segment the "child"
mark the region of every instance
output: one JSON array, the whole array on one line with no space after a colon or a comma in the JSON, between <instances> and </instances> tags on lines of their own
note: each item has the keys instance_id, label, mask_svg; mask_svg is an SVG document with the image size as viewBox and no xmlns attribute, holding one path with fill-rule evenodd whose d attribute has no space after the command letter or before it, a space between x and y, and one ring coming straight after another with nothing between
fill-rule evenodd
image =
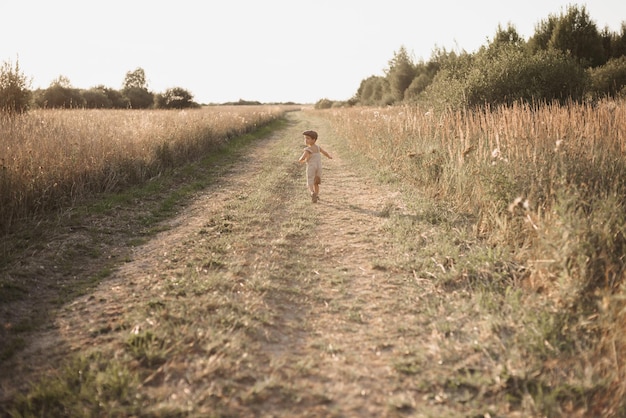
<instances>
[{"instance_id":1,"label":"child","mask_svg":"<svg viewBox=\"0 0 626 418\"><path fill-rule=\"evenodd\" d=\"M321 164L321 154L332 160L332 157L318 145L315 144L318 136L317 132L310 130L306 130L303 134L306 146L302 155L298 161L301 163L306 163L306 169L307 185L311 195L312 202L316 204L319 194L319 186L321 182L322 169Z\"/></svg>"}]
</instances>

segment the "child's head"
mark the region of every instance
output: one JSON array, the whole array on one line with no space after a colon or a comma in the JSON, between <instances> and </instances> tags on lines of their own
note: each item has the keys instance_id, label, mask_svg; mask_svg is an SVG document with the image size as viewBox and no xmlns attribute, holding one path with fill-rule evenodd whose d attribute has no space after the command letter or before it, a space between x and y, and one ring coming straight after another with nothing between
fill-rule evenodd
<instances>
[{"instance_id":1,"label":"child's head","mask_svg":"<svg viewBox=\"0 0 626 418\"><path fill-rule=\"evenodd\" d=\"M303 131L304 140L305 138L305 143L315 143L316 139L317 141L318 136L317 132L312 130L308 130L304 132Z\"/></svg>"}]
</instances>

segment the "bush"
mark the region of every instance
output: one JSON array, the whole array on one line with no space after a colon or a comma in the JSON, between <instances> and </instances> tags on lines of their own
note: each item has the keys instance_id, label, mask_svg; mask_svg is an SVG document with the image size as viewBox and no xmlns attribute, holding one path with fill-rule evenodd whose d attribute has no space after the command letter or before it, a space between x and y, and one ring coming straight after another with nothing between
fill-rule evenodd
<instances>
[{"instance_id":1,"label":"bush","mask_svg":"<svg viewBox=\"0 0 626 418\"><path fill-rule=\"evenodd\" d=\"M549 102L556 100L563 102L572 99L577 100L582 99L587 85L587 75L581 66L570 55L554 50L539 51L533 55L524 48L513 44L488 49L484 47L470 59L454 62L454 68L444 67L437 75L424 96L436 106L456 108L467 106L510 104L521 101L526 102Z\"/></svg>"},{"instance_id":2,"label":"bush","mask_svg":"<svg viewBox=\"0 0 626 418\"><path fill-rule=\"evenodd\" d=\"M85 99L79 89L72 87L68 78L64 76L60 76L52 82L48 88L42 91L38 91L36 97L36 102L39 107L46 108L81 108L85 106Z\"/></svg>"},{"instance_id":3,"label":"bush","mask_svg":"<svg viewBox=\"0 0 626 418\"><path fill-rule=\"evenodd\" d=\"M154 95L145 88L134 87L125 88L122 92L123 96L127 99L129 104L131 108L136 109L147 109L152 107L154 100Z\"/></svg>"},{"instance_id":4,"label":"bush","mask_svg":"<svg viewBox=\"0 0 626 418\"><path fill-rule=\"evenodd\" d=\"M26 78L21 72L17 60L14 67L10 62L4 62L0 70L0 111L9 112L16 112L21 113L28 110L31 98L31 93L28 88L28 82Z\"/></svg>"},{"instance_id":5,"label":"bush","mask_svg":"<svg viewBox=\"0 0 626 418\"><path fill-rule=\"evenodd\" d=\"M589 70L590 80L590 92L595 98L607 95L611 97L616 97L626 85L626 57L622 55L622 57L609 60L605 65Z\"/></svg>"},{"instance_id":6,"label":"bush","mask_svg":"<svg viewBox=\"0 0 626 418\"><path fill-rule=\"evenodd\" d=\"M356 95L356 99L358 103L365 106L376 105L381 105L386 101L386 97L392 96L390 86L388 80L384 77L376 76L372 76L362 81Z\"/></svg>"},{"instance_id":7,"label":"bush","mask_svg":"<svg viewBox=\"0 0 626 418\"><path fill-rule=\"evenodd\" d=\"M333 106L333 102L331 100L324 98L315 103L314 108L317 109L329 109Z\"/></svg>"},{"instance_id":8,"label":"bush","mask_svg":"<svg viewBox=\"0 0 626 418\"><path fill-rule=\"evenodd\" d=\"M197 103L193 102L193 95L184 89L179 87L174 87L166 90L163 94L159 94L155 96L155 107L166 109L181 109L197 107Z\"/></svg>"},{"instance_id":9,"label":"bush","mask_svg":"<svg viewBox=\"0 0 626 418\"><path fill-rule=\"evenodd\" d=\"M83 97L87 108L112 108L113 106L111 101L107 95L102 89L98 88L93 88L82 92Z\"/></svg>"}]
</instances>

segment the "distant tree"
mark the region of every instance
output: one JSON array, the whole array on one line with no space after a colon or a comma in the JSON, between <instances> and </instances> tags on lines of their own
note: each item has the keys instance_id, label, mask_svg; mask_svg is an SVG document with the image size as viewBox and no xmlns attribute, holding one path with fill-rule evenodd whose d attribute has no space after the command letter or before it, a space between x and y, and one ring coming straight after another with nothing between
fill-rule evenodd
<instances>
[{"instance_id":1,"label":"distant tree","mask_svg":"<svg viewBox=\"0 0 626 418\"><path fill-rule=\"evenodd\" d=\"M16 60L15 66L10 62L4 62L0 68L0 111L11 113L15 112L20 113L27 111L30 105L31 95L29 88L29 81L22 73L19 66L19 60Z\"/></svg>"},{"instance_id":2,"label":"distant tree","mask_svg":"<svg viewBox=\"0 0 626 418\"><path fill-rule=\"evenodd\" d=\"M112 108L121 109L130 107L130 103L128 99L118 90L102 86L97 87L100 88L110 101Z\"/></svg>"},{"instance_id":3,"label":"distant tree","mask_svg":"<svg viewBox=\"0 0 626 418\"><path fill-rule=\"evenodd\" d=\"M620 34L616 36L612 45L614 52L612 56L613 58L617 58L622 56L626 56L626 21L621 26L621 30Z\"/></svg>"},{"instance_id":4,"label":"distant tree","mask_svg":"<svg viewBox=\"0 0 626 418\"><path fill-rule=\"evenodd\" d=\"M507 48L500 47L495 55L487 50L481 51L477 54L467 77L465 87L466 103L471 106L487 104L511 104L520 100L528 102L539 101L551 101L555 100L564 101L571 99L577 100L582 98L587 80L585 72L575 59L568 54L555 49L550 49L533 54L529 54L526 50L510 44Z\"/></svg>"},{"instance_id":5,"label":"distant tree","mask_svg":"<svg viewBox=\"0 0 626 418\"><path fill-rule=\"evenodd\" d=\"M127 72L123 84L123 90L135 88L142 89L148 89L145 71L140 67L132 71Z\"/></svg>"},{"instance_id":6,"label":"distant tree","mask_svg":"<svg viewBox=\"0 0 626 418\"><path fill-rule=\"evenodd\" d=\"M165 95L160 93L158 93L154 95L154 102L153 104L155 108L160 109L168 109L167 105Z\"/></svg>"},{"instance_id":7,"label":"distant tree","mask_svg":"<svg viewBox=\"0 0 626 418\"><path fill-rule=\"evenodd\" d=\"M465 77L460 76L456 69L445 65L438 71L431 84L430 83L424 92L420 94L420 98L430 106L437 110L452 109L456 109L461 108L467 105L465 91Z\"/></svg>"},{"instance_id":8,"label":"distant tree","mask_svg":"<svg viewBox=\"0 0 626 418\"><path fill-rule=\"evenodd\" d=\"M531 53L537 52L541 50L547 50L549 46L551 38L559 19L558 16L551 14L545 19L540 21L535 27L535 32L528 41L528 46Z\"/></svg>"},{"instance_id":9,"label":"distant tree","mask_svg":"<svg viewBox=\"0 0 626 418\"><path fill-rule=\"evenodd\" d=\"M605 62L609 60L609 59L613 57L613 45L616 35L610 31L608 27L605 27L600 34L602 42L604 55L603 60Z\"/></svg>"},{"instance_id":10,"label":"distant tree","mask_svg":"<svg viewBox=\"0 0 626 418\"><path fill-rule=\"evenodd\" d=\"M262 105L263 103L259 101L253 100L249 100L240 98L236 101L226 102L221 103L221 105L228 106L251 106Z\"/></svg>"},{"instance_id":11,"label":"distant tree","mask_svg":"<svg viewBox=\"0 0 626 418\"><path fill-rule=\"evenodd\" d=\"M388 68L385 72L393 97L395 101L402 101L406 90L411 84L415 77L416 71L415 66L405 47L403 45L396 53L395 51L393 58L388 63Z\"/></svg>"},{"instance_id":12,"label":"distant tree","mask_svg":"<svg viewBox=\"0 0 626 418\"><path fill-rule=\"evenodd\" d=\"M123 85L122 93L129 103L129 107L137 109L143 109L151 107L154 102L154 96L148 89L145 72L142 68L137 68L136 70L127 72Z\"/></svg>"},{"instance_id":13,"label":"distant tree","mask_svg":"<svg viewBox=\"0 0 626 418\"><path fill-rule=\"evenodd\" d=\"M102 86L98 86L82 92L83 97L85 101L85 106L88 108L113 108L112 103Z\"/></svg>"},{"instance_id":14,"label":"distant tree","mask_svg":"<svg viewBox=\"0 0 626 418\"><path fill-rule=\"evenodd\" d=\"M74 88L67 77L60 75L57 79L53 80L48 88L44 90L42 94L38 96L37 100L40 107L55 108L68 108L85 107L85 101L79 89Z\"/></svg>"},{"instance_id":15,"label":"distant tree","mask_svg":"<svg viewBox=\"0 0 626 418\"><path fill-rule=\"evenodd\" d=\"M374 84L375 80L380 77L374 76L370 76L369 78L362 80L355 96L358 102L363 105L367 105L371 103L372 98L374 90Z\"/></svg>"},{"instance_id":16,"label":"distant tree","mask_svg":"<svg viewBox=\"0 0 626 418\"><path fill-rule=\"evenodd\" d=\"M324 98L317 101L314 106L315 109L329 109L333 107L333 101L330 100L326 98Z\"/></svg>"},{"instance_id":17,"label":"distant tree","mask_svg":"<svg viewBox=\"0 0 626 418\"><path fill-rule=\"evenodd\" d=\"M491 41L488 46L491 48L497 47L501 45L510 45L523 46L525 43L524 39L519 34L516 29L513 25L509 23L505 29L499 24L496 30L496 33Z\"/></svg>"},{"instance_id":18,"label":"distant tree","mask_svg":"<svg viewBox=\"0 0 626 418\"><path fill-rule=\"evenodd\" d=\"M404 96L406 100L410 100L412 101L418 98L421 93L425 91L432 81L432 79L425 74L422 73L415 77L405 92Z\"/></svg>"},{"instance_id":19,"label":"distant tree","mask_svg":"<svg viewBox=\"0 0 626 418\"><path fill-rule=\"evenodd\" d=\"M602 35L605 47L605 53L607 61L612 58L618 58L626 55L626 21L621 26L621 33L610 32L608 28L603 31Z\"/></svg>"},{"instance_id":20,"label":"distant tree","mask_svg":"<svg viewBox=\"0 0 626 418\"><path fill-rule=\"evenodd\" d=\"M404 96L404 100L412 101L416 101L421 93L425 91L427 87L431 84L440 67L439 63L433 60L425 62L423 60L415 64L415 75L411 83L405 91Z\"/></svg>"},{"instance_id":21,"label":"distant tree","mask_svg":"<svg viewBox=\"0 0 626 418\"><path fill-rule=\"evenodd\" d=\"M180 87L168 88L163 94L155 95L155 105L157 108L170 109L184 109L198 106L193 100L193 95L186 90Z\"/></svg>"},{"instance_id":22,"label":"distant tree","mask_svg":"<svg viewBox=\"0 0 626 418\"><path fill-rule=\"evenodd\" d=\"M474 55L464 51L458 52L452 51L448 51L444 48L442 49L436 48L431 55L431 60L428 65L435 67L437 74L440 70L445 68L450 75L456 78L461 78L465 76L474 59Z\"/></svg>"},{"instance_id":23,"label":"distant tree","mask_svg":"<svg viewBox=\"0 0 626 418\"><path fill-rule=\"evenodd\" d=\"M598 67L589 70L591 81L591 86L590 90L592 97L599 98L606 96L615 97L626 92L626 56L620 56L622 57L610 59L605 65Z\"/></svg>"},{"instance_id":24,"label":"distant tree","mask_svg":"<svg viewBox=\"0 0 626 418\"><path fill-rule=\"evenodd\" d=\"M579 100L583 98L588 79L587 74L574 57L567 53L551 48L534 53L519 45L509 43L491 47L482 47L477 53L470 55L462 55L455 59L448 60L425 91L422 98L435 108L479 107L488 104L492 105L509 104L520 101L530 102Z\"/></svg>"},{"instance_id":25,"label":"distant tree","mask_svg":"<svg viewBox=\"0 0 626 418\"><path fill-rule=\"evenodd\" d=\"M149 108L153 105L154 101L154 95L150 92L144 89L132 88L123 90L124 97L126 98L130 108L139 109L145 109Z\"/></svg>"},{"instance_id":26,"label":"distant tree","mask_svg":"<svg viewBox=\"0 0 626 418\"><path fill-rule=\"evenodd\" d=\"M391 94L388 80L384 77L378 76L371 76L366 79L362 80L356 95L355 98L360 105L370 106L381 105Z\"/></svg>"},{"instance_id":27,"label":"distant tree","mask_svg":"<svg viewBox=\"0 0 626 418\"><path fill-rule=\"evenodd\" d=\"M602 39L596 25L590 18L585 7L569 6L565 15L561 16L556 25L550 39L549 46L564 52L568 51L585 66L595 67L604 64L605 60L604 49Z\"/></svg>"}]
</instances>

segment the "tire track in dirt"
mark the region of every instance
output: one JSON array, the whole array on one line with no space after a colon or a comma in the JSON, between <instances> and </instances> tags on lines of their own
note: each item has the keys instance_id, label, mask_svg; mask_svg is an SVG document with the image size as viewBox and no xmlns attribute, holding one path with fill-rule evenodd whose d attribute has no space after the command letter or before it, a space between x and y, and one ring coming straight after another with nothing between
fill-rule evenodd
<instances>
[{"instance_id":1,"label":"tire track in dirt","mask_svg":"<svg viewBox=\"0 0 626 418\"><path fill-rule=\"evenodd\" d=\"M317 347L319 354L313 381L323 389L313 389L327 395L330 406L326 412L334 411L339 416L386 416L404 408L412 409L416 406L411 391L405 391L393 364L404 348L401 335L396 335L397 326L405 321L410 312L398 311L398 301L402 299L402 283L411 279L406 273L395 268L392 260L397 256L394 241L388 237L385 228L391 212L403 212L404 208L399 193L381 186L374 181L358 174L337 150L337 141L326 122L318 119L320 138L318 142L333 154L333 160L323 159L324 175L319 202L310 208L316 214L315 230L311 231L306 252L310 254L310 282L316 284L315 289L319 303L309 310L307 347Z\"/></svg>"}]
</instances>

